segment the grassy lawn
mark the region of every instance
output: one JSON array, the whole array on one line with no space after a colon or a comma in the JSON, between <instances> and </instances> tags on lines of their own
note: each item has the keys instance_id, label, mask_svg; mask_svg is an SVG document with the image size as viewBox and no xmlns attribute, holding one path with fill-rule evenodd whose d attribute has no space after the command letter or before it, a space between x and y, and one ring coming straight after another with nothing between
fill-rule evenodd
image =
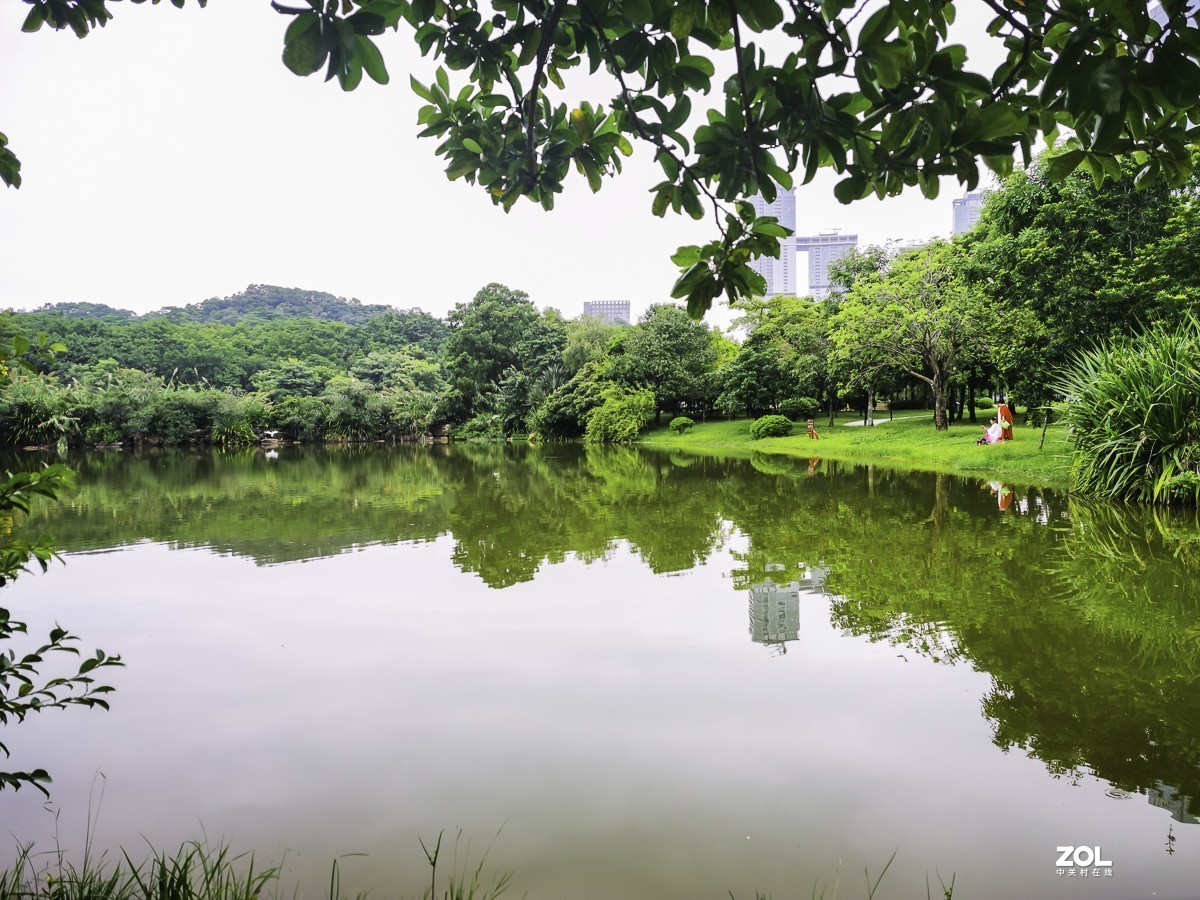
<instances>
[{"instance_id":1,"label":"grassy lawn","mask_svg":"<svg viewBox=\"0 0 1200 900\"><path fill-rule=\"evenodd\" d=\"M847 424L861 421L861 415L839 414L836 426L830 428L825 417L818 419L819 442L807 438L803 422L792 436L754 441L749 436L750 419L701 423L682 436L671 433L665 426L644 433L640 442L649 446L704 452L723 451L731 455L749 454L754 451L800 456L863 462L877 462L896 467L978 476L982 478L1033 485L1062 488L1067 487L1070 451L1065 427L1050 427L1040 451L1041 429L1016 425L1013 441L983 447L974 443L982 433L980 425L955 424L947 432L935 432L931 413L902 411L889 423L885 413L873 429Z\"/></svg>"}]
</instances>

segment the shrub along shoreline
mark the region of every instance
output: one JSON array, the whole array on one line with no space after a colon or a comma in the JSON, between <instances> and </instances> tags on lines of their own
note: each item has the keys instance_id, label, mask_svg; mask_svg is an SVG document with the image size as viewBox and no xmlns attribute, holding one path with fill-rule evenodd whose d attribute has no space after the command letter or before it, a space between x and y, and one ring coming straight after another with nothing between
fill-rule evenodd
<instances>
[{"instance_id":1,"label":"shrub along shoreline","mask_svg":"<svg viewBox=\"0 0 1200 900\"><path fill-rule=\"evenodd\" d=\"M789 436L751 439L751 419L698 423L681 435L664 428L645 432L638 441L643 446L702 453L718 452L725 455L749 455L756 452L863 463L965 476L1067 490L1070 483L1071 450L1065 426L1050 426L1042 443L1042 428L1016 426L1014 440L998 444L980 446L975 443L981 432L980 424L959 423L940 433L933 428L932 415L905 414L892 420L880 419L873 428L862 427L860 416L842 415L831 429L825 419L817 423L818 440L808 438L802 424Z\"/></svg>"}]
</instances>

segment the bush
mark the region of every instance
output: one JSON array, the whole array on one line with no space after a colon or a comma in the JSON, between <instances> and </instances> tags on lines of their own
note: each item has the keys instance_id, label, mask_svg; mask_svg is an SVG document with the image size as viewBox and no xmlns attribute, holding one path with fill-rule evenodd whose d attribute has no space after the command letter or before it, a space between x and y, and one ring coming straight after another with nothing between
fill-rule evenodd
<instances>
[{"instance_id":1,"label":"bush","mask_svg":"<svg viewBox=\"0 0 1200 900\"><path fill-rule=\"evenodd\" d=\"M669 429L677 434L683 434L695 425L694 420L685 416L681 416L673 419L669 424Z\"/></svg>"},{"instance_id":2,"label":"bush","mask_svg":"<svg viewBox=\"0 0 1200 900\"><path fill-rule=\"evenodd\" d=\"M654 393L645 389L629 391L614 386L604 390L604 402L589 413L584 440L589 443L627 443L635 440L639 432L653 417L655 410Z\"/></svg>"},{"instance_id":3,"label":"bush","mask_svg":"<svg viewBox=\"0 0 1200 900\"><path fill-rule=\"evenodd\" d=\"M981 397L975 399L974 406L976 410L990 410L995 408L995 403L988 397Z\"/></svg>"},{"instance_id":4,"label":"bush","mask_svg":"<svg viewBox=\"0 0 1200 900\"><path fill-rule=\"evenodd\" d=\"M820 411L820 402L810 397L790 398L780 403L780 414L793 421L804 420L815 418Z\"/></svg>"},{"instance_id":5,"label":"bush","mask_svg":"<svg viewBox=\"0 0 1200 900\"><path fill-rule=\"evenodd\" d=\"M911 410L932 410L932 403L930 398L926 397L922 397L918 399L895 398L890 401L889 406L892 411Z\"/></svg>"},{"instance_id":6,"label":"bush","mask_svg":"<svg viewBox=\"0 0 1200 900\"><path fill-rule=\"evenodd\" d=\"M224 395L219 398L214 412L211 436L213 443L224 446L247 445L258 443L259 439L256 429L264 427L267 421L267 410L259 397L253 395L247 396Z\"/></svg>"},{"instance_id":7,"label":"bush","mask_svg":"<svg viewBox=\"0 0 1200 900\"><path fill-rule=\"evenodd\" d=\"M133 433L139 436L171 445L184 444L205 440L211 433L215 411L221 396L220 392L186 387L166 390L151 396L146 404L136 409L130 425Z\"/></svg>"},{"instance_id":8,"label":"bush","mask_svg":"<svg viewBox=\"0 0 1200 900\"><path fill-rule=\"evenodd\" d=\"M753 440L769 437L778 437L790 435L794 424L787 418L781 415L768 415L759 418L750 426L750 435Z\"/></svg>"},{"instance_id":9,"label":"bush","mask_svg":"<svg viewBox=\"0 0 1200 900\"><path fill-rule=\"evenodd\" d=\"M1178 327L1157 329L1079 354L1070 372L1056 387L1069 398L1064 416L1073 433L1072 481L1074 490L1102 498L1163 503L1200 501L1200 321L1191 318Z\"/></svg>"},{"instance_id":10,"label":"bush","mask_svg":"<svg viewBox=\"0 0 1200 900\"><path fill-rule=\"evenodd\" d=\"M452 440L476 443L483 443L500 441L504 438L500 416L490 412L483 412L451 429Z\"/></svg>"}]
</instances>

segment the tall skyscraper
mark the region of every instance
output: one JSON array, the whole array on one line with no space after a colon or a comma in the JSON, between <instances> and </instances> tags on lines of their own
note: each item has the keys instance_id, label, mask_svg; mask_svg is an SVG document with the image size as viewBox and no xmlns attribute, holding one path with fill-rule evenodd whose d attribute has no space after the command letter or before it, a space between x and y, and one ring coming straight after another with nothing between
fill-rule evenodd
<instances>
[{"instance_id":1,"label":"tall skyscraper","mask_svg":"<svg viewBox=\"0 0 1200 900\"><path fill-rule=\"evenodd\" d=\"M956 236L971 230L979 220L985 198L985 192L981 191L967 192L962 199L953 200L953 211L952 234Z\"/></svg>"},{"instance_id":2,"label":"tall skyscraper","mask_svg":"<svg viewBox=\"0 0 1200 900\"><path fill-rule=\"evenodd\" d=\"M795 295L797 291L795 238L790 237L780 239L780 254L778 258L764 257L751 263L751 267L766 279L766 287L764 296ZM768 204L760 194L749 198L758 216L773 216L785 227L794 232L796 227L796 199L794 189L779 188L776 200Z\"/></svg>"},{"instance_id":3,"label":"tall skyscraper","mask_svg":"<svg viewBox=\"0 0 1200 900\"><path fill-rule=\"evenodd\" d=\"M768 204L760 194L749 198L758 216L773 216L783 225L793 231L793 236L780 239L780 254L778 258L763 257L750 264L767 281L764 296L789 295L800 295L796 258L798 252L808 252L808 293L819 300L830 292L829 268L831 263L844 256L857 246L857 235L843 235L835 231L825 231L813 236L796 237L796 198L794 189L780 189L774 202Z\"/></svg>"},{"instance_id":4,"label":"tall skyscraper","mask_svg":"<svg viewBox=\"0 0 1200 900\"><path fill-rule=\"evenodd\" d=\"M846 255L856 248L858 239L857 234L842 234L836 230L822 232L812 236L795 238L795 250L807 252L809 266L808 293L815 299L822 299L829 294L834 284L830 278L829 270L832 263Z\"/></svg>"},{"instance_id":5,"label":"tall skyscraper","mask_svg":"<svg viewBox=\"0 0 1200 900\"><path fill-rule=\"evenodd\" d=\"M630 301L585 301L583 315L611 324L630 324Z\"/></svg>"}]
</instances>

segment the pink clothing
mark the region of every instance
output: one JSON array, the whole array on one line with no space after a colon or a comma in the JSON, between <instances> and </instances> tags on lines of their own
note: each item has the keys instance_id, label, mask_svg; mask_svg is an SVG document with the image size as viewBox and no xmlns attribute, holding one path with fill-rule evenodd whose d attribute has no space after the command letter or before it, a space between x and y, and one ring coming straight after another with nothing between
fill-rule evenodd
<instances>
[{"instance_id":1,"label":"pink clothing","mask_svg":"<svg viewBox=\"0 0 1200 900\"><path fill-rule=\"evenodd\" d=\"M985 443L991 444L999 442L1003 436L1003 428L997 421L985 430Z\"/></svg>"}]
</instances>

